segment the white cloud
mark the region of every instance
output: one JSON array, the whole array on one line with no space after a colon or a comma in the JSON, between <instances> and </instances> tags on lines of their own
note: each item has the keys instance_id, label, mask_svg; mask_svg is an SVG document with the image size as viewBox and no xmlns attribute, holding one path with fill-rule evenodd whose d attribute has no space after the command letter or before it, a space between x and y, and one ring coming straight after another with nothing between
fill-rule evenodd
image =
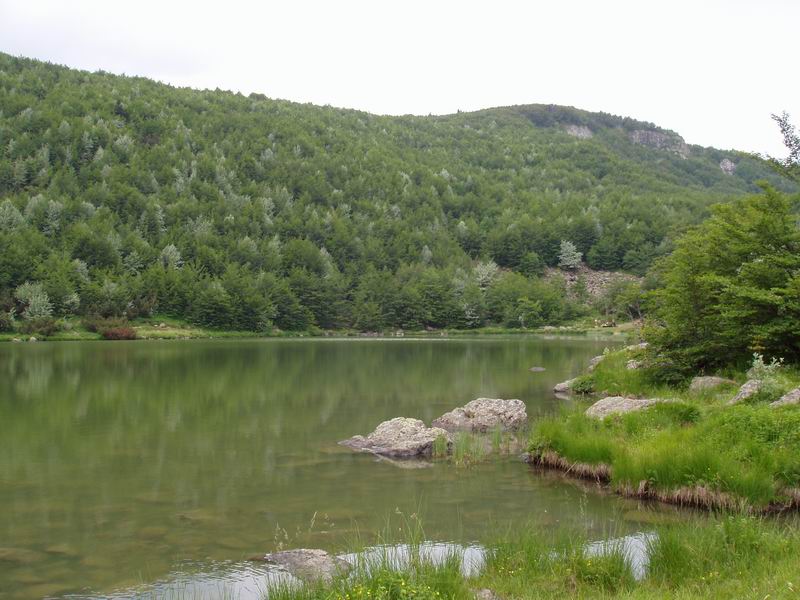
<instances>
[{"instance_id":1,"label":"white cloud","mask_svg":"<svg viewBox=\"0 0 800 600\"><path fill-rule=\"evenodd\" d=\"M678 131L691 143L783 154L780 137L768 114L786 109L800 122L800 80L796 76L796 24L800 22L800 3L791 0L750 2L732 0L649 2L641 0L544 2L420 0L248 2L243 0L200 2L142 0L138 2L30 0L0 3L0 37L3 51L83 68L147 76L177 85L262 92L269 96L396 114L444 113L513 104L558 103L644 119Z\"/></svg>"}]
</instances>

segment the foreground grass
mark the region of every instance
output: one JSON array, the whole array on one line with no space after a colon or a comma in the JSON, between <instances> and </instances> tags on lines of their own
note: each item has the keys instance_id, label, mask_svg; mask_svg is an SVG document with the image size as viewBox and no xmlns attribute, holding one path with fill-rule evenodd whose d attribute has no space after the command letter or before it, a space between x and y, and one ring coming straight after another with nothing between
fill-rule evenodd
<instances>
[{"instance_id":1,"label":"foreground grass","mask_svg":"<svg viewBox=\"0 0 800 600\"><path fill-rule=\"evenodd\" d=\"M537 599L564 598L796 598L799 590L800 537L796 523L783 523L751 517L728 516L659 527L648 539L645 552L647 565L637 580L633 556L618 539L605 540L599 553L597 544L588 545L583 537L554 534L534 528L520 527L486 547L486 561L478 573L463 575L461 555L455 551L437 561L426 559L417 546L408 564L399 566L384 558L359 563L350 575L337 577L331 582L296 586L284 585L268 590L270 600L320 600L369 598L390 600L407 598L430 599L473 599L478 590L488 589L501 598Z\"/></svg>"},{"instance_id":2,"label":"foreground grass","mask_svg":"<svg viewBox=\"0 0 800 600\"><path fill-rule=\"evenodd\" d=\"M796 489L800 486L800 406L770 408L768 402L777 398L758 396L751 401L732 406L726 405L737 389L736 384L698 392L652 385L641 370L625 369L625 363L632 357L625 351L608 355L590 376L579 378L580 385L614 395L669 398L676 401L657 405L647 410L609 417L601 421L585 417L584 404L558 416L540 421L533 430L530 448L535 457L554 453L568 462L595 467L617 489L672 501L729 508L764 509L797 503ZM800 384L797 372L785 371L779 377L779 389L785 391ZM745 374L731 374L743 382ZM592 469L583 468L582 474L591 475Z\"/></svg>"}]
</instances>

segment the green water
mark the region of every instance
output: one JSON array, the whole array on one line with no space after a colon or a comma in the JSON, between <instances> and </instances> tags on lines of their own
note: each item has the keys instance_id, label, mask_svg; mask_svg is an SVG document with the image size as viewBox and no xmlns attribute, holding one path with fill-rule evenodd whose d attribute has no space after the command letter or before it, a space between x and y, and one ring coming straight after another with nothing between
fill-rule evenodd
<instances>
[{"instance_id":1,"label":"green water","mask_svg":"<svg viewBox=\"0 0 800 600\"><path fill-rule=\"evenodd\" d=\"M228 564L283 546L343 549L359 535L382 528L393 513L422 513L430 540L479 541L516 522L531 521L552 527L574 522L599 534L613 527L629 507L615 497L592 492L556 476L537 473L510 456L466 469L440 463L428 469L403 469L336 445L339 440L372 430L379 422L400 415L428 420L480 396L524 399L532 418L556 410L561 402L550 391L553 384L579 372L609 342L522 337L495 339L395 340L281 340L4 344L0 352L0 599L103 594L170 577L188 576L200 565ZM545 367L544 373L530 372L532 366Z\"/></svg>"}]
</instances>

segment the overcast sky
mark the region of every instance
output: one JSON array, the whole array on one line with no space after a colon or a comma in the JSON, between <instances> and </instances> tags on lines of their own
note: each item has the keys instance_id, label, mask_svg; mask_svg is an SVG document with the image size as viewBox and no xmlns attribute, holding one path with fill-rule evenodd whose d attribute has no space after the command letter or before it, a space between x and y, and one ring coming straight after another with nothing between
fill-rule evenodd
<instances>
[{"instance_id":1,"label":"overcast sky","mask_svg":"<svg viewBox=\"0 0 800 600\"><path fill-rule=\"evenodd\" d=\"M800 0L663 0L511 1L426 0L228 1L0 0L0 50L85 69L146 76L176 85L263 93L272 97L393 114L438 114L512 104L553 103L644 119L681 133L689 143L784 155L781 138L769 114L786 110L800 124L800 81L799 73Z\"/></svg>"}]
</instances>

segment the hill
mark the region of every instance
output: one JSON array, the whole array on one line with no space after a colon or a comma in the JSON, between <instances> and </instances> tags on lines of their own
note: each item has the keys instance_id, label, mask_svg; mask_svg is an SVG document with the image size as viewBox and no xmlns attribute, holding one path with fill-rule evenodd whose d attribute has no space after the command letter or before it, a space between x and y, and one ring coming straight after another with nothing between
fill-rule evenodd
<instances>
[{"instance_id":1,"label":"hill","mask_svg":"<svg viewBox=\"0 0 800 600\"><path fill-rule=\"evenodd\" d=\"M35 318L73 314L134 317L156 311L208 326L242 329L283 328L474 327L489 323L558 322L577 313L557 284L539 279L545 267L557 265L561 240L573 241L590 268L643 274L655 258L670 251L674 236L707 216L707 206L758 190L754 182L763 179L793 191L760 160L742 153L687 145L677 134L644 122L566 107L530 105L430 117L391 117L224 92L180 89L141 78L84 72L0 53L0 313ZM30 311L30 296L42 308Z\"/></svg>"}]
</instances>

